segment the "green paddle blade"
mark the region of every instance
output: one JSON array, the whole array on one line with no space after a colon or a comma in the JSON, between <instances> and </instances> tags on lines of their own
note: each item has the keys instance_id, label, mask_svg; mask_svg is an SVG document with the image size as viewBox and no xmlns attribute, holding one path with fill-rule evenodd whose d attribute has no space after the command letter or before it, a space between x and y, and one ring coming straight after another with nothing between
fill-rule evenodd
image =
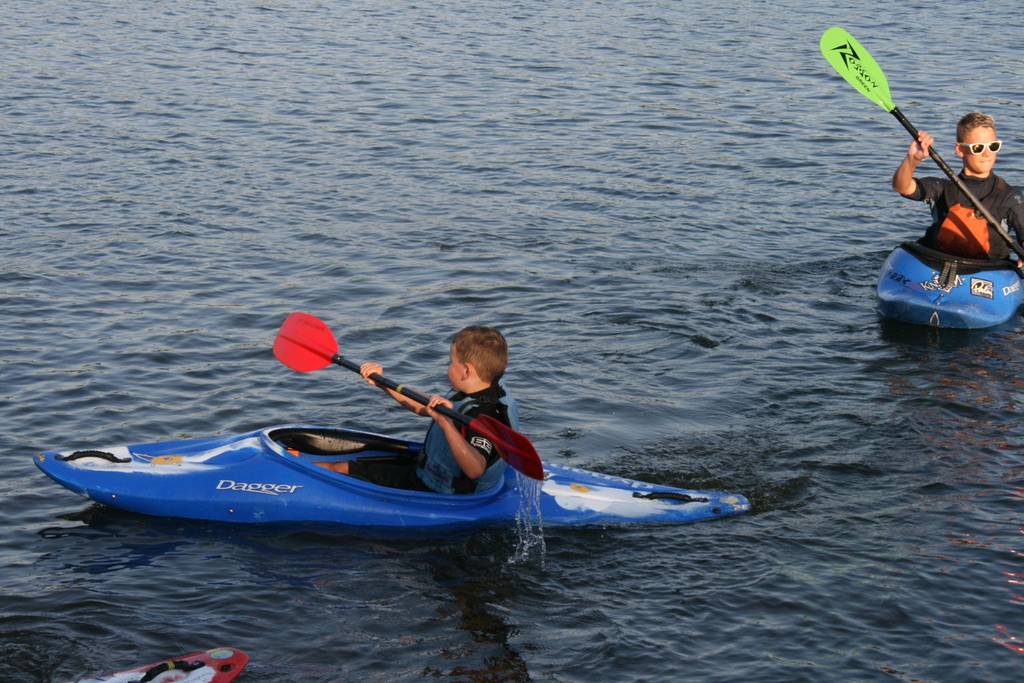
<instances>
[{"instance_id":1,"label":"green paddle blade","mask_svg":"<svg viewBox=\"0 0 1024 683\"><path fill-rule=\"evenodd\" d=\"M825 31L820 40L819 47L824 57L840 75L867 98L877 104L888 112L892 112L896 107L892 100L885 74L867 50L841 27L831 27Z\"/></svg>"}]
</instances>

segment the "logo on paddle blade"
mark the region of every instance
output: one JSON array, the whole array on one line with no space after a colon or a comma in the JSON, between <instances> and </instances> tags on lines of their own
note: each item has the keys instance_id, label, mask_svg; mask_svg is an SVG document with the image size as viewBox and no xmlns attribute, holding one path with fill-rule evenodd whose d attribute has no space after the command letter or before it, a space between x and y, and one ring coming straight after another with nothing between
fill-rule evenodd
<instances>
[{"instance_id":1,"label":"logo on paddle blade","mask_svg":"<svg viewBox=\"0 0 1024 683\"><path fill-rule=\"evenodd\" d=\"M859 61L859 57L851 44L847 42L839 46L832 48L832 51L838 52L843 61L844 65L848 68L850 68L849 60L852 59Z\"/></svg>"},{"instance_id":2,"label":"logo on paddle blade","mask_svg":"<svg viewBox=\"0 0 1024 683\"><path fill-rule=\"evenodd\" d=\"M841 58L845 67L852 77L856 78L859 83L870 91L874 91L882 86L863 64L859 55L850 42L846 42L838 46L832 48L832 52L837 52Z\"/></svg>"}]
</instances>

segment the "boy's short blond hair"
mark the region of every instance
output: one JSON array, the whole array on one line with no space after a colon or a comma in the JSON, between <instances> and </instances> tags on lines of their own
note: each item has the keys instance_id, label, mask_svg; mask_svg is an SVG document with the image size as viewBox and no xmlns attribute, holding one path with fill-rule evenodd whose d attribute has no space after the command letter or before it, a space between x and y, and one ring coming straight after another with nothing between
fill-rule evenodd
<instances>
[{"instance_id":1,"label":"boy's short blond hair","mask_svg":"<svg viewBox=\"0 0 1024 683\"><path fill-rule=\"evenodd\" d=\"M981 112L976 111L964 115L959 121L957 125L957 141L963 141L966 135L971 131L979 127L988 127L995 131L996 129L994 118Z\"/></svg>"},{"instance_id":2,"label":"boy's short blond hair","mask_svg":"<svg viewBox=\"0 0 1024 683\"><path fill-rule=\"evenodd\" d=\"M500 332L495 328L483 326L468 326L459 331L455 336L452 342L452 347L455 355L459 361L472 364L482 380L492 383L499 379L507 368L508 358L508 352L506 340Z\"/></svg>"}]
</instances>

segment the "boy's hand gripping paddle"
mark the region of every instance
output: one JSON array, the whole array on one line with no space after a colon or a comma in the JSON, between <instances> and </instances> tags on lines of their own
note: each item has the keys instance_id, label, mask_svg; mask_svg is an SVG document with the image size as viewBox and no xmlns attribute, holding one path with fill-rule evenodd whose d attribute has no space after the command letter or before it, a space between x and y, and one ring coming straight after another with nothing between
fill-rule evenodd
<instances>
[{"instance_id":1,"label":"boy's hand gripping paddle","mask_svg":"<svg viewBox=\"0 0 1024 683\"><path fill-rule=\"evenodd\" d=\"M340 355L337 341L325 323L314 316L301 312L294 312L288 316L280 328L273 346L273 353L278 360L290 368L299 372L311 372L336 364L360 374L360 366ZM528 439L493 417L487 416L470 417L439 404L435 410L485 436L492 441L503 459L513 467L527 476L539 480L543 479L543 465L535 449ZM429 403L430 398L376 373L372 373L369 378L381 385L424 405Z\"/></svg>"},{"instance_id":2,"label":"boy's hand gripping paddle","mask_svg":"<svg viewBox=\"0 0 1024 683\"><path fill-rule=\"evenodd\" d=\"M820 40L819 46L822 54L838 73L863 95L894 116L916 141L919 132L892 101L886 77L882 70L867 50L841 27L831 27L825 31ZM1024 259L1024 249L1012 239L1003 227L968 189L957 175L932 146L929 150L929 155L984 217L1019 258Z\"/></svg>"}]
</instances>

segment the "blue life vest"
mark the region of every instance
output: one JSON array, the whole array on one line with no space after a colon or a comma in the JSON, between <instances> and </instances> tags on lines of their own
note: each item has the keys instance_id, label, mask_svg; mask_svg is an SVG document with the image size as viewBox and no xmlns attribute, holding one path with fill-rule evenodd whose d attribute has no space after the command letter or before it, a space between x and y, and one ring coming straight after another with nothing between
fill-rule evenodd
<instances>
[{"instance_id":1,"label":"blue life vest","mask_svg":"<svg viewBox=\"0 0 1024 683\"><path fill-rule=\"evenodd\" d=\"M500 484L507 466L496 450L487 456L489 464L484 473L475 481L465 475L455 458L443 432L434 421L427 432L417 466L416 474L427 487L439 493L468 493L487 490ZM471 396L449 391L448 399L452 400L456 411L464 414L483 404L480 399L485 394L493 392L497 394L499 414L504 414L510 427L518 430L519 422L516 404L499 380L498 385Z\"/></svg>"}]
</instances>

